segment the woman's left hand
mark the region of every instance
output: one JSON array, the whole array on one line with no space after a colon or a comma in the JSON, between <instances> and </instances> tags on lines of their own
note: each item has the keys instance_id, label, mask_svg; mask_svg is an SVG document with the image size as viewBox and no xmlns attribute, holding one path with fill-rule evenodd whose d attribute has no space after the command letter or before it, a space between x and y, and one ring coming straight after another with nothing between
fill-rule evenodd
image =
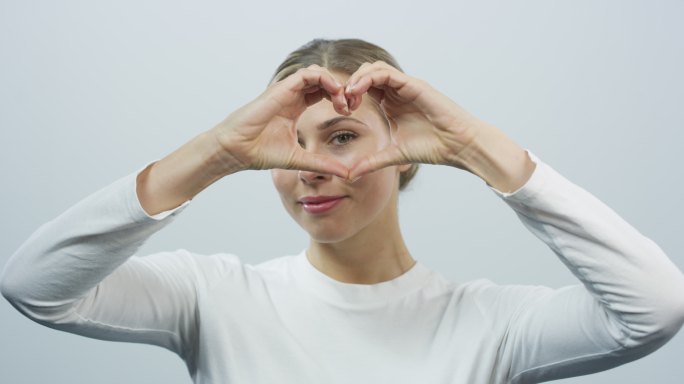
<instances>
[{"instance_id":1,"label":"woman's left hand","mask_svg":"<svg viewBox=\"0 0 684 384\"><path fill-rule=\"evenodd\" d=\"M350 171L350 179L355 179L365 174L387 166L412 163L441 164L467 169L458 154L472 143L483 123L444 95L437 91L424 81L413 78L384 62L379 61L372 64L365 63L349 78L345 92L350 110L355 110L360 106L362 97L366 93L381 105L391 123L392 141L388 147L357 162Z\"/></svg>"},{"instance_id":2,"label":"woman's left hand","mask_svg":"<svg viewBox=\"0 0 684 384\"><path fill-rule=\"evenodd\" d=\"M498 128L474 117L457 104L425 82L411 77L384 62L362 65L349 79L345 95L349 107L352 111L360 107L362 95L367 94L380 104L391 124L392 141L387 147L358 161L350 170L349 179L354 180L365 174L390 165L417 163L448 165L465 170L478 176L491 186L503 192L518 190L531 176L536 167L525 150Z\"/></svg>"}]
</instances>

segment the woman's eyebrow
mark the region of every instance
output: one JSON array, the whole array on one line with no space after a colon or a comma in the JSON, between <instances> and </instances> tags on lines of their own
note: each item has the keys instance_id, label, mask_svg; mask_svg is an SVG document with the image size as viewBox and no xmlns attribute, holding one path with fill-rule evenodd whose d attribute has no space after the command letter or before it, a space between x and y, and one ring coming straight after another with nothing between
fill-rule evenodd
<instances>
[{"instance_id":1,"label":"woman's eyebrow","mask_svg":"<svg viewBox=\"0 0 684 384\"><path fill-rule=\"evenodd\" d=\"M318 130L323 130L331 127L340 122L345 121L353 121L353 122L367 126L367 124L362 121L355 118L344 116L340 116L327 120L322 123L318 125Z\"/></svg>"}]
</instances>

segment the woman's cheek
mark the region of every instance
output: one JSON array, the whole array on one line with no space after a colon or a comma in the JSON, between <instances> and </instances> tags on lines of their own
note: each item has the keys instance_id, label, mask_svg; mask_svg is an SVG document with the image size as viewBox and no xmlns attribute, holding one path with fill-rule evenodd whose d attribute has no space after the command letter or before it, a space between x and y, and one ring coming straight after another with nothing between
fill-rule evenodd
<instances>
[{"instance_id":1,"label":"woman's cheek","mask_svg":"<svg viewBox=\"0 0 684 384\"><path fill-rule=\"evenodd\" d=\"M336 150L333 154L336 160L343 164L348 168L350 168L356 164L363 156L358 150L354 151L350 150L340 151L342 150Z\"/></svg>"},{"instance_id":2,"label":"woman's cheek","mask_svg":"<svg viewBox=\"0 0 684 384\"><path fill-rule=\"evenodd\" d=\"M363 159L383 149L386 145L386 143L379 143L376 138L371 139L371 138L362 136L343 146L332 147L329 152L330 155L347 167L350 168Z\"/></svg>"},{"instance_id":3,"label":"woman's cheek","mask_svg":"<svg viewBox=\"0 0 684 384\"><path fill-rule=\"evenodd\" d=\"M285 194L293 188L296 183L297 175L297 171L280 169L272 169L271 174L273 183L276 189L281 195Z\"/></svg>"}]
</instances>

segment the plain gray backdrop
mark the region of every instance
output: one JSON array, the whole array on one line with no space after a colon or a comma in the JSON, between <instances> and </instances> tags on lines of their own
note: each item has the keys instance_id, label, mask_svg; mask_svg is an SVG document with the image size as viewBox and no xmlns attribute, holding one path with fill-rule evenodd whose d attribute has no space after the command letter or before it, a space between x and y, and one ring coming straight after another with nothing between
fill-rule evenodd
<instances>
[{"instance_id":1,"label":"plain gray backdrop","mask_svg":"<svg viewBox=\"0 0 684 384\"><path fill-rule=\"evenodd\" d=\"M0 223L0 267L36 228L90 193L165 155L262 92L277 65L288 53L313 38L359 37L383 46L394 54L408 74L424 79L477 116L497 126L571 180L593 193L665 250L681 270L684 265L682 148L684 123L684 2L675 1L404 1L183 1L0 1L0 135L3 214ZM550 250L525 230L511 210L476 177L453 168L424 165L412 185L400 198L400 217L406 241L415 258L457 282L486 276L499 283L541 284L556 287L578 282ZM21 316L4 300L0 300L0 382L5 383L190 383L182 360L165 350L153 346L97 341L45 328ZM225 178L199 195L174 224L152 237L140 254L184 248L201 253L232 252L249 264L297 252L306 246L307 236L284 211L267 172L245 172ZM643 359L604 373L561 381L565 383L680 383L684 374L684 336L680 333L667 345Z\"/></svg>"}]
</instances>

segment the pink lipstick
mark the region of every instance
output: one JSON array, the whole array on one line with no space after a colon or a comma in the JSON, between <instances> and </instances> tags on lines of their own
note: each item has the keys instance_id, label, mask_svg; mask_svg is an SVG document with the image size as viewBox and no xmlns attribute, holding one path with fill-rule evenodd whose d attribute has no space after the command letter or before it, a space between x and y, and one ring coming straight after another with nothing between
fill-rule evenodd
<instances>
[{"instance_id":1,"label":"pink lipstick","mask_svg":"<svg viewBox=\"0 0 684 384\"><path fill-rule=\"evenodd\" d=\"M298 200L302 205L304 210L308 213L313 214L320 214L329 211L342 202L345 196L308 196Z\"/></svg>"}]
</instances>

